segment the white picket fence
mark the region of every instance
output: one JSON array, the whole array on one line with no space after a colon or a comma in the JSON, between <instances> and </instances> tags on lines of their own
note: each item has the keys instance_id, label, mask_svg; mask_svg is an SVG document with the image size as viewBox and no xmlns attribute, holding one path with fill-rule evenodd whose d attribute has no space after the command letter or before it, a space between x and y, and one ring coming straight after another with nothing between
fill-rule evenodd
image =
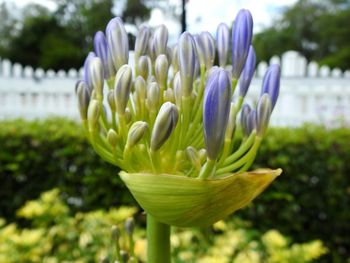
<instances>
[{"instance_id":1,"label":"white picket fence","mask_svg":"<svg viewBox=\"0 0 350 263\"><path fill-rule=\"evenodd\" d=\"M273 126L299 126L306 122L315 123L323 123L329 126L350 125L350 70L343 72L339 69L331 69L325 66L319 67L316 62L307 63L306 59L294 51L287 51L281 58L277 57L272 58L270 63L281 63L282 73L280 96L271 120ZM10 61L0 59L0 119L16 118L20 117L26 119L43 118L53 115L64 116L75 119L79 119L74 90L76 81L82 77L82 70L71 69L67 72L61 70L57 72L50 70L46 71L16 64L12 65ZM267 62L262 62L257 67L256 76L249 91L247 100L252 103L256 102L259 95L263 76L268 66Z\"/></svg>"}]
</instances>

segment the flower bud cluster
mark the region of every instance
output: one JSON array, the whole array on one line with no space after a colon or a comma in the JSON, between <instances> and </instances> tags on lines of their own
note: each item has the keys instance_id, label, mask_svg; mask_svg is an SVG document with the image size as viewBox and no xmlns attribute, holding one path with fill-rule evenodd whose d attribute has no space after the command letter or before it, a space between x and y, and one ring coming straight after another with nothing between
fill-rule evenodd
<instances>
[{"instance_id":1,"label":"flower bud cluster","mask_svg":"<svg viewBox=\"0 0 350 263\"><path fill-rule=\"evenodd\" d=\"M226 24L220 24L217 28L215 38L207 31L195 35L185 32L181 35L176 45L171 48L168 44L168 30L163 24L153 30L145 25L141 26L135 41L133 67L129 66L129 44L127 34L121 18L114 18L108 23L105 32L99 31L94 38L94 52L89 53L84 63L84 78L77 83L76 89L80 114L88 137L96 152L106 160L129 172L167 173L201 178L220 177L228 173L247 170L252 163L268 127L269 120L276 103L279 91L280 70L278 65L273 65L269 68L263 81L261 95L255 108L243 103L255 71L256 58L252 43L253 21L249 10L240 10L234 22L232 32ZM233 141L239 128L243 131L242 143L238 149L234 148ZM227 65L229 54L232 54L232 65ZM238 85L237 99L232 98ZM237 123L237 115L242 120Z\"/></svg>"}]
</instances>

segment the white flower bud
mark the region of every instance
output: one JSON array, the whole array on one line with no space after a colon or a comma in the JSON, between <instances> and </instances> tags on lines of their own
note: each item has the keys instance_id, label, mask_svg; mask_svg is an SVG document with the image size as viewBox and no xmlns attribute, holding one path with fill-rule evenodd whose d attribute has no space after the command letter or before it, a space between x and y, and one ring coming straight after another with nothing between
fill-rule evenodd
<instances>
[{"instance_id":1,"label":"white flower bud","mask_svg":"<svg viewBox=\"0 0 350 263\"><path fill-rule=\"evenodd\" d=\"M154 151L158 150L166 141L170 136L175 128L178 120L178 111L177 107L173 104L169 102L167 102L162 105L156 118L151 137L151 150Z\"/></svg>"},{"instance_id":2,"label":"white flower bud","mask_svg":"<svg viewBox=\"0 0 350 263\"><path fill-rule=\"evenodd\" d=\"M132 71L129 65L123 65L118 71L116 75L115 82L114 94L114 98L116 106L116 112L122 115L126 112L125 111L129 98L132 80Z\"/></svg>"},{"instance_id":3,"label":"white flower bud","mask_svg":"<svg viewBox=\"0 0 350 263\"><path fill-rule=\"evenodd\" d=\"M143 137L148 128L148 124L146 122L140 121L136 121L138 122L133 123L130 128L128 133L127 144L126 142L127 147L132 147L138 143Z\"/></svg>"}]
</instances>

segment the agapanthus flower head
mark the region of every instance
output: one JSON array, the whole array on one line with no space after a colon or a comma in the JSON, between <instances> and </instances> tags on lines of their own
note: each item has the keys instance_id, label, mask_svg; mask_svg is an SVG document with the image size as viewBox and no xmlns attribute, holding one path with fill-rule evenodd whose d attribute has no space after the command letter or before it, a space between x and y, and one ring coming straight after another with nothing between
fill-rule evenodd
<instances>
[{"instance_id":1,"label":"agapanthus flower head","mask_svg":"<svg viewBox=\"0 0 350 263\"><path fill-rule=\"evenodd\" d=\"M216 42L210 33L205 31L198 35L193 36L188 32L183 33L174 47L168 47L168 30L163 24L153 31L145 25L141 27L136 39L133 66L128 65L129 52L127 34L121 18L113 18L107 26L105 37L101 31L96 34L94 44L95 52L90 52L84 64L84 78L77 83L76 89L80 113L85 130L92 145L97 153L107 161L121 168L120 176L142 207L159 222L181 226L203 226L211 224L248 204L272 182L282 171L265 169L247 173L254 160L261 142L266 134L270 117L278 96L280 72L279 67L274 65L270 67L263 81L261 96L256 105L249 106L243 102L254 73L256 57L251 45L252 31L252 19L248 10L241 10L237 15L233 29L231 46L229 28L224 24L219 24L216 35ZM233 100L233 92L240 77L239 100ZM227 54L232 51L232 71L227 71ZM242 141L237 149L235 141ZM241 117L241 122L237 122L237 116ZM218 59L214 59L217 51ZM242 130L243 136L239 135Z\"/></svg>"}]
</instances>

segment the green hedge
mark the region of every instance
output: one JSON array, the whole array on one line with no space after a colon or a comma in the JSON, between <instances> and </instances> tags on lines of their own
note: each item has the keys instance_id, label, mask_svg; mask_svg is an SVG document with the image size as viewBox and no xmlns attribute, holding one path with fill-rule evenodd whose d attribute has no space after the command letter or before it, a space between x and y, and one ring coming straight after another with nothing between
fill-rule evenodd
<instances>
[{"instance_id":1,"label":"green hedge","mask_svg":"<svg viewBox=\"0 0 350 263\"><path fill-rule=\"evenodd\" d=\"M350 258L350 167L350 130L344 129L329 130L321 127L307 126L299 129L271 129L260 150L255 167L282 167L284 172L261 197L248 208L235 214L253 222L253 226L263 231L274 228L291 237L298 243L321 238L330 249L326 262L344 262L344 258ZM0 215L10 220L14 218L14 211L24 204L25 200L37 198L42 191L58 187L62 190L74 210L90 210L98 208L107 208L114 205L135 203L117 176L118 169L106 163L96 156L84 137L81 128L75 123L59 119L52 119L42 122L9 121L0 123ZM82 202L81 206L77 200Z\"/></svg>"},{"instance_id":2,"label":"green hedge","mask_svg":"<svg viewBox=\"0 0 350 263\"><path fill-rule=\"evenodd\" d=\"M301 242L320 237L331 250L325 262L346 262L346 258L350 259L350 130L345 128L330 130L321 127L307 126L299 129L271 129L259 152L256 166L279 167L283 168L284 172L254 204L248 209L240 211L240 215L254 222L254 227L264 230L275 227L283 233L292 236L296 241Z\"/></svg>"},{"instance_id":3,"label":"green hedge","mask_svg":"<svg viewBox=\"0 0 350 263\"><path fill-rule=\"evenodd\" d=\"M44 191L58 187L65 193L66 200L70 203L73 210L85 211L100 208L107 208L111 206L122 204L126 205L134 204L133 200L118 176L119 169L101 160L94 152L83 135L83 131L78 124L62 119L51 119L44 121L27 122L22 120L0 122L0 217L4 217L8 220L14 219L16 210L20 207L29 199L36 199Z\"/></svg>"}]
</instances>

